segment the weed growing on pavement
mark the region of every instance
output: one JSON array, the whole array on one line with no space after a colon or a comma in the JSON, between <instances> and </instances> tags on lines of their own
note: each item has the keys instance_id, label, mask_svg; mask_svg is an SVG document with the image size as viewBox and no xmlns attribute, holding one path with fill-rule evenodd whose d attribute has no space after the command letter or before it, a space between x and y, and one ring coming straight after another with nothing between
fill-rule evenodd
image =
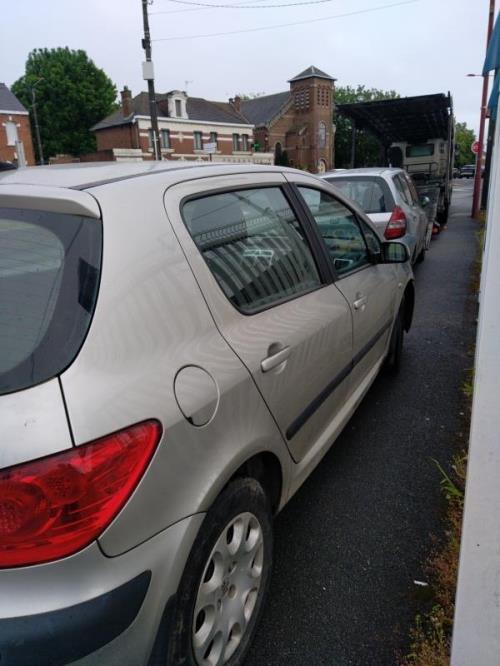
<instances>
[{"instance_id":1,"label":"weed growing on pavement","mask_svg":"<svg viewBox=\"0 0 500 666\"><path fill-rule=\"evenodd\" d=\"M454 610L454 603L459 557L461 529L466 473L467 455L463 452L455 456L450 472L446 472L439 462L434 461L441 474L441 486L447 502L447 510L444 542L438 546L425 565L424 570L431 583L433 592L432 607L430 611L417 617L410 635L411 643L411 652L400 662L400 666L448 666L450 653Z\"/></svg>"}]
</instances>

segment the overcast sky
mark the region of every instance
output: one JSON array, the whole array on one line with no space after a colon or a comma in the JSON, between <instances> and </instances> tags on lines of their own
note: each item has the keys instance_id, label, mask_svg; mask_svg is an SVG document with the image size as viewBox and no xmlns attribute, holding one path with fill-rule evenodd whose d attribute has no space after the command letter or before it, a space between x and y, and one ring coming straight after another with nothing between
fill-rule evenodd
<instances>
[{"instance_id":1,"label":"overcast sky","mask_svg":"<svg viewBox=\"0 0 500 666\"><path fill-rule=\"evenodd\" d=\"M172 37L181 39L152 42L157 92L187 88L190 95L223 101L236 93L259 92L271 93L287 90L287 80L310 65L316 66L338 79L338 85L358 85L396 90L403 96L452 91L456 117L478 131L481 78L466 78L466 73L480 73L484 59L488 0L414 0L400 5L397 0L315 0L304 6L269 8L273 5L297 3L301 0L196 0L201 3L263 5L267 7L239 9L228 8L206 9L166 0L155 0L150 7L152 40L161 40ZM10 86L23 73L27 55L33 48L66 46L84 49L121 90L126 83L134 94L147 88L142 78L141 63L144 57L141 46L142 28L141 0L18 0L3 3L0 33L0 79ZM187 38L191 36L240 30L248 32L223 36ZM255 29L300 21L301 25L262 30Z\"/></svg>"}]
</instances>

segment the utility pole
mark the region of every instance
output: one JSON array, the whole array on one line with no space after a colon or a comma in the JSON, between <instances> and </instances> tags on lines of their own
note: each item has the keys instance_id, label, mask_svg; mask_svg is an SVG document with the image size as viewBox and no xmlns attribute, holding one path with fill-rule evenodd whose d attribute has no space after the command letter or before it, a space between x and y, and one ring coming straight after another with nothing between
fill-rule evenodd
<instances>
[{"instance_id":1,"label":"utility pole","mask_svg":"<svg viewBox=\"0 0 500 666\"><path fill-rule=\"evenodd\" d=\"M38 149L39 155L39 164L42 165L44 164L44 159L42 146L41 142L40 131L38 120L37 108L36 99L35 89L36 85L42 81L44 77L40 77L30 88L32 101L32 106L35 128Z\"/></svg>"},{"instance_id":2,"label":"utility pole","mask_svg":"<svg viewBox=\"0 0 500 666\"><path fill-rule=\"evenodd\" d=\"M488 92L489 76L487 74L483 76L483 81L481 105L480 118L479 137L478 141L479 145L479 149L476 158L476 165L474 182L473 199L471 217L478 219L479 213L480 198L483 150L484 142L485 126ZM495 0L489 0L489 9L486 48L487 51L493 29L495 6Z\"/></svg>"},{"instance_id":3,"label":"utility pole","mask_svg":"<svg viewBox=\"0 0 500 666\"><path fill-rule=\"evenodd\" d=\"M156 101L154 83L154 72L153 63L151 57L151 42L149 24L148 10L147 5L152 3L152 0L142 0L143 21L144 31L144 37L142 40L142 46L145 52L146 60L143 64L143 77L146 81L147 79L151 121L153 137L153 152L156 160L162 160L161 149L161 144L158 123L157 105Z\"/></svg>"}]
</instances>

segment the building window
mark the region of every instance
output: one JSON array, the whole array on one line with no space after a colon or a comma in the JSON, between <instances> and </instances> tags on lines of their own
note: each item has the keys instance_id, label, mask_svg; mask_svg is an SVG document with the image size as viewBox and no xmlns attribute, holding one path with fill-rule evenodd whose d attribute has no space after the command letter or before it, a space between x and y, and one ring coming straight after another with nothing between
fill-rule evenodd
<instances>
[{"instance_id":1,"label":"building window","mask_svg":"<svg viewBox=\"0 0 500 666\"><path fill-rule=\"evenodd\" d=\"M202 132L197 131L193 133L194 141L194 150L202 150L203 148L202 136Z\"/></svg>"},{"instance_id":2,"label":"building window","mask_svg":"<svg viewBox=\"0 0 500 666\"><path fill-rule=\"evenodd\" d=\"M326 146L326 124L322 121L320 121L318 128L318 144L320 149L324 149Z\"/></svg>"},{"instance_id":3,"label":"building window","mask_svg":"<svg viewBox=\"0 0 500 666\"><path fill-rule=\"evenodd\" d=\"M237 152L240 151L240 138L239 134L236 134L236 133L232 135L233 143L233 152Z\"/></svg>"},{"instance_id":4,"label":"building window","mask_svg":"<svg viewBox=\"0 0 500 666\"><path fill-rule=\"evenodd\" d=\"M153 129L149 129L148 132L148 143L149 149L155 150L154 149L154 134Z\"/></svg>"},{"instance_id":5,"label":"building window","mask_svg":"<svg viewBox=\"0 0 500 666\"><path fill-rule=\"evenodd\" d=\"M182 117L182 104L181 100L177 99L175 101L175 113L177 117Z\"/></svg>"},{"instance_id":6,"label":"building window","mask_svg":"<svg viewBox=\"0 0 500 666\"><path fill-rule=\"evenodd\" d=\"M163 129L160 131L161 141L161 145L163 149L171 149L170 130L166 129Z\"/></svg>"},{"instance_id":7,"label":"building window","mask_svg":"<svg viewBox=\"0 0 500 666\"><path fill-rule=\"evenodd\" d=\"M216 147L216 150L218 147L218 137L217 132L210 132L210 143L214 143Z\"/></svg>"},{"instance_id":8,"label":"building window","mask_svg":"<svg viewBox=\"0 0 500 666\"><path fill-rule=\"evenodd\" d=\"M249 151L249 145L248 136L247 134L243 134L241 138L242 138L242 146L241 150L246 152Z\"/></svg>"},{"instance_id":9,"label":"building window","mask_svg":"<svg viewBox=\"0 0 500 666\"><path fill-rule=\"evenodd\" d=\"M310 102L310 90L307 88L298 90L295 94L295 107L299 110L303 111L308 109Z\"/></svg>"},{"instance_id":10,"label":"building window","mask_svg":"<svg viewBox=\"0 0 500 666\"><path fill-rule=\"evenodd\" d=\"M17 126L15 122L9 121L5 123L6 134L7 136L7 146L15 146L18 138Z\"/></svg>"}]
</instances>

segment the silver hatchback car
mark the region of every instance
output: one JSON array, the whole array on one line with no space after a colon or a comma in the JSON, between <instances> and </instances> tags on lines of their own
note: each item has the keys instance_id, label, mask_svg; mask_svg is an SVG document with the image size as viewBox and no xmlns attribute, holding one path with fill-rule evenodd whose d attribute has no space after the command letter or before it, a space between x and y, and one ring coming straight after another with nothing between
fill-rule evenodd
<instances>
[{"instance_id":1,"label":"silver hatchback car","mask_svg":"<svg viewBox=\"0 0 500 666\"><path fill-rule=\"evenodd\" d=\"M170 163L28 168L0 177L0 652L2 664L197 665L240 664L252 639L269 584L272 555L272 517L290 499L339 434L384 363L398 366L404 331L410 328L414 301L413 280L406 245L380 241L366 216L319 178L286 168Z\"/></svg>"},{"instance_id":2,"label":"silver hatchback car","mask_svg":"<svg viewBox=\"0 0 500 666\"><path fill-rule=\"evenodd\" d=\"M411 178L403 168L372 167L331 172L321 176L335 186L346 196L353 200L363 209L375 226L382 238L389 240L397 239L405 243L409 249L412 263L424 260L426 251L429 247L432 234L432 220L429 220L425 208L429 203L429 198L419 196L417 190Z\"/></svg>"}]
</instances>

